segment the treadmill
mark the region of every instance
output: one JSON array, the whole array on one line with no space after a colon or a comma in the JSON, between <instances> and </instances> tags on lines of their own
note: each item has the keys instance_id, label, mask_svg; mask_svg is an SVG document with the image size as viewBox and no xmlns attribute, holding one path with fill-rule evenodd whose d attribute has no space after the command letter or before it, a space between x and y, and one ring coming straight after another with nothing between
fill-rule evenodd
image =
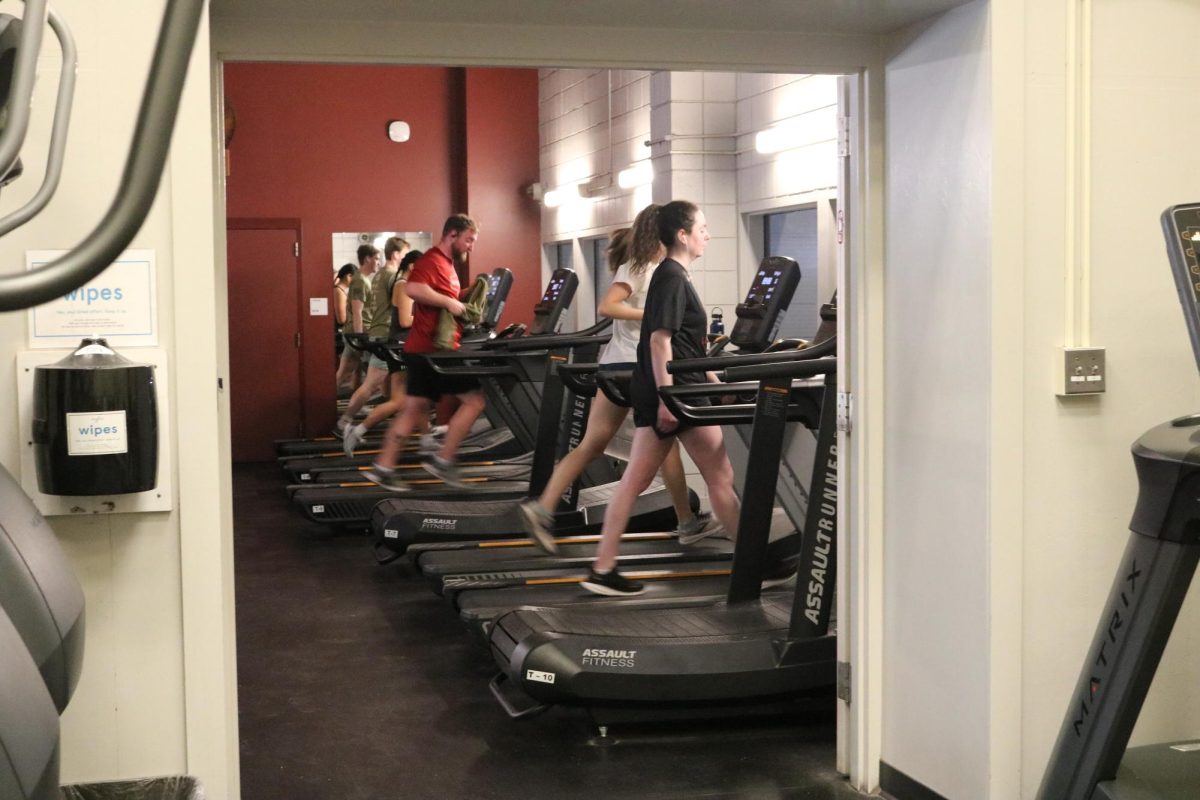
<instances>
[{"instance_id":1,"label":"treadmill","mask_svg":"<svg viewBox=\"0 0 1200 800\"><path fill-rule=\"evenodd\" d=\"M463 332L463 344L491 339L497 336L494 332L503 311L513 280L511 270L498 266L489 276L489 288L487 298L487 308L484 317L478 325ZM299 456L313 456L328 452L345 459L340 438L329 435L304 439L283 439L275 442L277 456L281 458L293 458ZM348 346L373 354L385 361L396 360L403 343L394 343L385 338L370 338L363 334L344 334ZM364 442L364 447L381 443L382 433L372 432Z\"/></svg>"},{"instance_id":2,"label":"treadmill","mask_svg":"<svg viewBox=\"0 0 1200 800\"><path fill-rule=\"evenodd\" d=\"M535 323L531 334L503 341L493 340L474 350L423 355L438 372L471 374L479 377L492 409L503 417L524 453L535 453L549 436L551 451L558 432L556 412L562 401L561 383L549 370L550 359L568 357L552 347L568 352L575 348L596 348L601 340L597 336L608 322L577 334L559 335L552 333L572 299L578 280L573 270L560 269L553 274L543 299L535 309ZM423 498L440 502L466 497L517 498L527 493L530 473L519 464L510 463L489 467L475 467L476 476L463 479L470 485L467 489L455 489L428 475L410 481L415 490L398 494L363 480L342 484L290 486L291 498L312 521L344 526L366 527L374 506L382 500ZM611 464L599 461L586 471L587 480L604 483L616 477ZM479 453L464 445L459 456L465 463L479 457ZM416 468L420 453L410 453L407 462ZM542 419L551 414L550 423ZM496 479L487 480L490 472Z\"/></svg>"},{"instance_id":3,"label":"treadmill","mask_svg":"<svg viewBox=\"0 0 1200 800\"><path fill-rule=\"evenodd\" d=\"M781 438L775 493L776 506L768 518L764 544L766 572L776 583L795 573L801 557L802 529L795 522L807 520L812 501L808 488L818 486L818 502L823 479L820 470L836 460L836 414L824 410L836 408L836 386L828 380L816 388L805 382L792 385L788 400L788 421L816 428L816 440L795 425L786 427ZM689 546L680 546L672 534L625 534L619 558L624 574L645 583L646 591L636 596L603 598L604 605L639 607L710 605L724 597L728 589L736 547L727 540L714 537ZM452 574L440 576L439 593L454 606L469 629L486 640L492 620L518 606L563 606L596 603L597 597L579 588L593 559L597 537L567 537L559 552L575 563L549 562L546 569L482 574ZM672 387L664 391L676 414L704 425L752 421L756 405L717 406L698 412L680 400L678 393L693 395L704 389L714 397L739 389L757 390L757 382L746 384L709 384L698 387ZM730 364L745 365L744 359L765 364L822 358L823 346L726 360ZM755 495L743 495L742 502L770 503ZM735 465L735 476L749 476L748 468ZM806 468L809 477L800 480L800 472ZM820 392L821 400L814 403L813 392ZM829 350L834 350L836 342L829 340Z\"/></svg>"},{"instance_id":4,"label":"treadmill","mask_svg":"<svg viewBox=\"0 0 1200 800\"><path fill-rule=\"evenodd\" d=\"M1200 797L1200 741L1173 742L1126 749L1132 732L1200 558L1200 415L1193 414L1151 428L1134 443L1132 451L1140 487L1130 526L1131 533L1037 795L1040 800L1180 800ZM1161 217L1170 262L1196 362L1200 361L1200 203L1169 207Z\"/></svg>"},{"instance_id":5,"label":"treadmill","mask_svg":"<svg viewBox=\"0 0 1200 800\"><path fill-rule=\"evenodd\" d=\"M588 546L589 539L564 541L567 551L554 558L527 542L522 546L496 547L476 540L524 537L524 529L516 502L483 506L464 506L448 510L453 526L447 531L431 529L422 515L405 508L406 513L393 513L391 504L380 504L373 514L372 526L378 537L391 541L396 550L413 546L412 558L420 571L433 576L440 587L441 575L488 572L487 587L522 585L526 576L521 570L539 571L561 566L574 557L576 568L582 557L571 552ZM744 302L737 307L738 320L729 340L743 353L758 353L771 346L801 275L795 260L771 256L762 262ZM577 491L568 491L555 514L555 531L559 534L597 534L608 503L616 483ZM674 513L664 486L657 477L648 490L637 499L630 522L629 532L663 530L674 526ZM614 404L628 406L628 373L595 372L593 378ZM726 358L706 360L692 369L722 369ZM567 366L562 377L568 382L580 380L580 369ZM666 506L662 521L654 525L650 505L659 509L665 498ZM531 489L530 496L539 496L544 480ZM679 550L673 536L667 546ZM582 437L582 428L574 434L576 441ZM742 442L736 435L729 441ZM722 557L729 559L727 547ZM720 546L713 542L705 547Z\"/></svg>"},{"instance_id":6,"label":"treadmill","mask_svg":"<svg viewBox=\"0 0 1200 800\"><path fill-rule=\"evenodd\" d=\"M779 466L784 429L789 416L792 380L824 375L829 390L835 389L836 357L728 367L726 381L758 380L749 466L745 482L733 571L725 598L709 605L678 608L623 608L616 614L605 599L575 606L517 608L495 619L488 639L500 672L492 682L492 693L513 719L528 717L555 703L586 707L599 725L615 720L758 713L787 706L788 702L836 682L836 640L830 629L835 574L837 473L836 452L814 464L813 495L803 526L805 533L795 590L762 591L773 489ZM685 419L697 422L723 415L723 408L680 406ZM822 416L835 415L835 406L826 405Z\"/></svg>"}]
</instances>

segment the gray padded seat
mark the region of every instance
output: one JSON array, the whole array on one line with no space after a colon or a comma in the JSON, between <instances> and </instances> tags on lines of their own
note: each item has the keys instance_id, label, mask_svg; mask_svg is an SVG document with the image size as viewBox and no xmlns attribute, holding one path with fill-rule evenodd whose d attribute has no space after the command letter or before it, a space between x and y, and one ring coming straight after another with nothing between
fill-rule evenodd
<instances>
[{"instance_id":1,"label":"gray padded seat","mask_svg":"<svg viewBox=\"0 0 1200 800\"><path fill-rule=\"evenodd\" d=\"M8 616L0 610L0 798L7 800L56 800L59 796L58 778L59 768L59 722L57 712L40 674Z\"/></svg>"},{"instance_id":2,"label":"gray padded seat","mask_svg":"<svg viewBox=\"0 0 1200 800\"><path fill-rule=\"evenodd\" d=\"M66 706L78 682L82 666L84 643L84 597L81 587L49 525L7 470L0 466L0 606L16 629L41 673L54 704L60 713Z\"/></svg>"}]
</instances>

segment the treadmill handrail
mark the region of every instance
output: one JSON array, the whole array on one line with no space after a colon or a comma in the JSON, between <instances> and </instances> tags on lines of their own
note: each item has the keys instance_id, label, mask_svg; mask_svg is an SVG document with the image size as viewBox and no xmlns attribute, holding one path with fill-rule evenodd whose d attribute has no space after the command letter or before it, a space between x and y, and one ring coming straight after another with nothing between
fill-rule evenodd
<instances>
[{"instance_id":1,"label":"treadmill handrail","mask_svg":"<svg viewBox=\"0 0 1200 800\"><path fill-rule=\"evenodd\" d=\"M510 376L519 377L521 373L514 365L493 365L465 364L458 366L452 366L432 358L428 358L429 354L409 354L409 356L423 357L435 372L440 375L466 375L476 377L505 377Z\"/></svg>"},{"instance_id":2,"label":"treadmill handrail","mask_svg":"<svg viewBox=\"0 0 1200 800\"><path fill-rule=\"evenodd\" d=\"M624 369L622 370L606 370L602 373L597 373L597 385L607 398L616 405L627 408L631 406L631 399L627 390L630 385L633 369Z\"/></svg>"},{"instance_id":3,"label":"treadmill handrail","mask_svg":"<svg viewBox=\"0 0 1200 800\"><path fill-rule=\"evenodd\" d=\"M733 394L758 393L761 384L756 380L737 383L716 383L690 384L660 388L660 394L673 414L679 419L701 425L727 425L744 424L752 422L757 402L695 406L684 401L691 397L721 397ZM786 418L790 421L803 421L817 424L809 415L810 408L799 405L790 396Z\"/></svg>"},{"instance_id":4,"label":"treadmill handrail","mask_svg":"<svg viewBox=\"0 0 1200 800\"><path fill-rule=\"evenodd\" d=\"M596 377L599 364L593 363L561 363L555 367L564 384L575 394L588 397L594 397L597 390Z\"/></svg>"},{"instance_id":5,"label":"treadmill handrail","mask_svg":"<svg viewBox=\"0 0 1200 800\"><path fill-rule=\"evenodd\" d=\"M605 343L611 339L611 333L604 334L611 325L611 319L605 318L603 321L584 330L564 333L535 334L530 336L513 339L496 339L486 342L481 349L488 350L519 350L543 348L577 347L596 342Z\"/></svg>"},{"instance_id":6,"label":"treadmill handrail","mask_svg":"<svg viewBox=\"0 0 1200 800\"><path fill-rule=\"evenodd\" d=\"M748 380L759 381L774 378L788 378L797 379L837 373L837 359L832 357L812 361L798 360L782 363L734 366L724 370L724 379L729 381Z\"/></svg>"},{"instance_id":7,"label":"treadmill handrail","mask_svg":"<svg viewBox=\"0 0 1200 800\"><path fill-rule=\"evenodd\" d=\"M68 253L36 269L0 277L0 311L12 311L48 302L83 285L106 269L125 249L141 227L155 199L175 125L180 98L205 0L172 0L165 11L125 168L114 201L95 229Z\"/></svg>"},{"instance_id":8,"label":"treadmill handrail","mask_svg":"<svg viewBox=\"0 0 1200 800\"><path fill-rule=\"evenodd\" d=\"M725 370L731 366L730 359L734 357L739 366L746 365L763 364L822 358L836 353L836 338L832 338L803 349L774 352L729 355L716 357L689 359L678 359L668 362L666 366L669 373Z\"/></svg>"}]
</instances>

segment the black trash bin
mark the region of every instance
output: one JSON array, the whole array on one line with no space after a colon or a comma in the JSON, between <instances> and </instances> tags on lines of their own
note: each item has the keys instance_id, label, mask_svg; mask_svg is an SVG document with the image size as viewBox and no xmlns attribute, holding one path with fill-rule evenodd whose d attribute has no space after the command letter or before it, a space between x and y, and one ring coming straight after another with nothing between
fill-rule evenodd
<instances>
[{"instance_id":1,"label":"black trash bin","mask_svg":"<svg viewBox=\"0 0 1200 800\"><path fill-rule=\"evenodd\" d=\"M68 785L61 788L62 800L204 800L205 796L202 786L197 780L189 776L168 776L137 780Z\"/></svg>"},{"instance_id":2,"label":"black trash bin","mask_svg":"<svg viewBox=\"0 0 1200 800\"><path fill-rule=\"evenodd\" d=\"M69 356L53 364L35 368L32 437L39 491L48 495L89 496L137 493L154 489L157 480L158 432L154 366L131 362L110 349L104 339L88 338Z\"/></svg>"}]
</instances>

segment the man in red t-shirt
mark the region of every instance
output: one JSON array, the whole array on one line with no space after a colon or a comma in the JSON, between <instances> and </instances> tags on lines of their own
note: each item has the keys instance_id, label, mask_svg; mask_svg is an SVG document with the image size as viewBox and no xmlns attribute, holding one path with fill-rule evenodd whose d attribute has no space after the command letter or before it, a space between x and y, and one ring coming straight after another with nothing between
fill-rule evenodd
<instances>
[{"instance_id":1,"label":"man in red t-shirt","mask_svg":"<svg viewBox=\"0 0 1200 800\"><path fill-rule=\"evenodd\" d=\"M423 468L455 488L465 487L455 463L456 455L460 443L484 408L485 399L477 379L468 377L438 375L424 358L406 359L406 399L404 409L394 420L386 435L380 455L366 478L396 492L410 488L394 471L399 449L419 423L428 418L433 403L446 394L456 396L461 403L449 422L440 451L423 462ZM406 355L435 352L434 337L439 314L444 309L457 318L463 314L465 308L458 298L461 290L455 267L455 262L464 259L471 252L478 237L478 224L465 214L454 214L445 221L440 241L415 263L408 278L406 290L413 303L413 323L403 348ZM455 331L454 348L459 347L460 331Z\"/></svg>"}]
</instances>

